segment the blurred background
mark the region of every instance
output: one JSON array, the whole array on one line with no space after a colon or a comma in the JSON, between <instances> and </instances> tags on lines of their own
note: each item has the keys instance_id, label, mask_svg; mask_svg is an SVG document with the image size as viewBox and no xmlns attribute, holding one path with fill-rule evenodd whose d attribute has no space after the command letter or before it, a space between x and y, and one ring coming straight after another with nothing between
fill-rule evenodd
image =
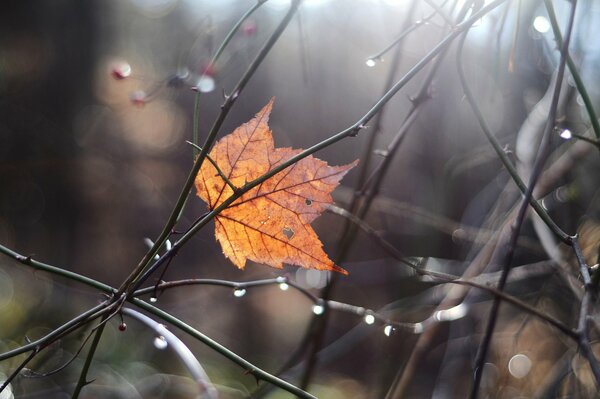
<instances>
[{"instance_id":1,"label":"blurred background","mask_svg":"<svg viewBox=\"0 0 600 399\"><path fill-rule=\"evenodd\" d=\"M157 237L172 208L193 161L191 145L195 86L201 91L199 120L201 141L219 112L224 92L229 92L289 8L289 0L269 0L245 21L215 66L209 62L228 31L255 2L251 0L168 0L86 1L65 0L60 2L11 2L0 14L0 244L27 255L118 287L148 249L144 239ZM277 147L306 148L352 125L374 105L390 83L399 79L443 38L466 1L354 0L305 0L230 112L220 132L221 137L248 120L275 96L270 122ZM427 268L461 276L477 260L520 197L482 133L464 96L456 70L456 46L452 46L439 66L416 119L403 138L365 220L406 256L423 258ZM418 360L410 360L423 335L401 331L389 335L379 323L368 325L355 315L332 312L310 392L322 398L464 397L470 385L471 369L491 300L480 292L470 292L463 301L468 311L452 322L438 322ZM493 132L526 174L527 162L522 158L537 144L524 127L548 89L559 55L546 12L541 1L513 0L476 22L464 44L463 67ZM298 347L313 316L312 303L297 292L272 286L251 288L240 298L224 287L197 286L163 292L158 305L265 370L276 373ZM574 344L547 324L504 305L484 377L481 397L584 397L595 388ZM107 326L89 376L96 381L81 394L87 398L188 398L197 396L196 387L175 355L154 345L154 333L132 319L123 333L116 318ZM575 139L564 131L590 136L588 116L568 74L560 109L561 124L552 134L553 160L565 166L545 181L542 203L566 232L579 231L591 266L598 246L598 153L591 144ZM332 299L376 310L396 321L417 322L428 319L452 288L416 275L361 232L340 265L350 272L336 284ZM39 337L101 300L102 295L75 283L31 270L0 256L0 348L2 352ZM565 249L546 239L533 222L525 223L514 266L532 265L510 283L507 291L574 327L579 303L577 274ZM378 122L316 155L335 166L361 158L361 165L346 176L334 194L338 207L349 206L362 167L372 171L399 130L430 69L420 72L386 105ZM282 271L251 263L241 272L223 257L211 223L182 249L163 279L210 278L242 281L286 276L319 296L328 279L327 273L287 267ZM594 39L600 6L591 0L579 1L571 50L596 107L599 99L598 74L599 42ZM246 398L259 387L254 378L222 356L172 328L199 358L222 398ZM46 378L32 378L29 370L15 380L0 398L69 398L85 357L81 354L67 369ZM84 334L74 334L54 345L27 367L40 374L64 364L78 349ZM334 259L345 220L327 212L312 224ZM206 211L205 204L192 194L180 225L183 230ZM556 0L554 4L563 29L571 2ZM0 362L0 374L9 375L23 357ZM282 374L291 383L299 383L302 364ZM365 164L363 156L372 135L375 157ZM384 54L376 57L410 27L417 28ZM277 389L260 393L271 399L291 396ZM485 266L479 271L496 272L499 266Z\"/></svg>"}]
</instances>

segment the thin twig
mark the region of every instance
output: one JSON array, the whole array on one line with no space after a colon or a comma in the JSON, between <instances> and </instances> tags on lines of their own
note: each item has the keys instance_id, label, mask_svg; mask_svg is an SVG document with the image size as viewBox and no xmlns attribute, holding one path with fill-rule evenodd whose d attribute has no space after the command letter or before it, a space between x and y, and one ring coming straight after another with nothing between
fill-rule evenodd
<instances>
[{"instance_id":1,"label":"thin twig","mask_svg":"<svg viewBox=\"0 0 600 399\"><path fill-rule=\"evenodd\" d=\"M0 386L0 392L1 394L4 390L12 381L38 353L40 349L36 346L30 353L17 367L6 379Z\"/></svg>"},{"instance_id":2,"label":"thin twig","mask_svg":"<svg viewBox=\"0 0 600 399\"><path fill-rule=\"evenodd\" d=\"M102 315L108 313L111 309L108 305L109 301L105 301L77 316L39 339L22 346L0 354L0 361L4 360L35 349L45 347L60 337L66 332L71 331L73 327L80 327L84 322L89 321Z\"/></svg>"},{"instance_id":3,"label":"thin twig","mask_svg":"<svg viewBox=\"0 0 600 399\"><path fill-rule=\"evenodd\" d=\"M28 378L42 378L46 377L51 376L60 372L65 369L76 360L79 355L89 340L94 334L94 333L99 326L92 328L80 345L76 352L70 357L68 361L56 368L50 371L44 372L38 372L33 370L29 370Z\"/></svg>"},{"instance_id":4,"label":"thin twig","mask_svg":"<svg viewBox=\"0 0 600 399\"><path fill-rule=\"evenodd\" d=\"M573 0L566 35L561 52L561 58L558 69L552 100L548 114L548 118L542 139L525 194L520 206L519 210L506 251L502 264L502 275L497 287L499 291L503 291L511 266L517 241L529 204L533 199L533 190L546 161L550 137L550 133L554 127L561 87L564 76L567 55L573 24L577 1ZM470 399L477 399L479 388L483 372L483 367L491 341L497 320L500 304L500 300L496 297L493 302L480 346L475 359L474 379L470 394ZM466 37L465 33L459 46L462 47ZM460 64L460 52L458 58Z\"/></svg>"},{"instance_id":5,"label":"thin twig","mask_svg":"<svg viewBox=\"0 0 600 399\"><path fill-rule=\"evenodd\" d=\"M366 233L369 237L374 239L382 248L397 260L414 270L417 274L430 277L448 283L462 285L480 289L493 295L497 298L505 301L524 311L533 315L547 322L574 340L578 340L578 334L570 328L552 317L541 312L522 301L502 291L487 285L484 285L470 279L465 279L444 273L424 269L406 259L397 248L383 237L365 221L338 207L332 207L335 213L348 219Z\"/></svg>"},{"instance_id":6,"label":"thin twig","mask_svg":"<svg viewBox=\"0 0 600 399\"><path fill-rule=\"evenodd\" d=\"M374 55L367 58L371 61L381 60L383 56L393 48L397 46L400 48L400 45L406 36L421 26L425 25L433 18L438 14L437 10L432 13L424 18L420 20L416 21L406 28L388 45L383 49ZM411 4L417 5L418 1L414 1ZM408 15L412 15L412 11L408 11Z\"/></svg>"},{"instance_id":7,"label":"thin twig","mask_svg":"<svg viewBox=\"0 0 600 399\"><path fill-rule=\"evenodd\" d=\"M247 10L237 22L230 30L219 46L207 67L207 69L214 68L223 52L231 41L233 37L242 25L258 8L268 0L257 0L251 8ZM192 133L192 141L195 145L199 143L199 127L200 103L201 93L199 89L195 96ZM198 154L195 149L193 152L195 158ZM202 76L206 75L206 71L203 71Z\"/></svg>"},{"instance_id":8,"label":"thin twig","mask_svg":"<svg viewBox=\"0 0 600 399\"><path fill-rule=\"evenodd\" d=\"M94 334L94 339L93 339L85 361L80 374L77 384L71 397L73 399L77 399L81 391L84 387L92 382L87 380L87 375L100 340L102 336L106 323L103 322L109 319L105 317L99 327Z\"/></svg>"},{"instance_id":9,"label":"thin twig","mask_svg":"<svg viewBox=\"0 0 600 399\"><path fill-rule=\"evenodd\" d=\"M238 189L229 179L222 171L218 165L212 158L208 153L206 157L216 170L218 175L223 179L226 184L230 187L233 192L237 191ZM200 151L202 151L201 147L189 141L185 142L191 145L195 148Z\"/></svg>"},{"instance_id":10,"label":"thin twig","mask_svg":"<svg viewBox=\"0 0 600 399\"><path fill-rule=\"evenodd\" d=\"M233 105L253 75L279 38L289 23L296 11L300 3L300 0L293 0L288 11L277 27L259 51L255 58L248 67L231 93L226 99L222 106L219 114L213 124L202 147L203 149L197 157L168 219L154 245L145 255L137 266L126 279L119 289L119 294L128 290L130 293L132 283L141 276L144 271L148 266L164 242L169 236L180 215L190 191L193 186L196 176L216 138L217 135L225 119Z\"/></svg>"},{"instance_id":11,"label":"thin twig","mask_svg":"<svg viewBox=\"0 0 600 399\"><path fill-rule=\"evenodd\" d=\"M567 61L567 65L572 76L576 87L582 99L587 112L589 116L592 127L597 139L600 139L600 124L591 99L587 91L586 87L572 58L569 53L568 46L566 52ZM562 35L558 23L552 2L548 0L544 0L545 7L546 7L553 32L556 41L559 49L563 49L565 48Z\"/></svg>"},{"instance_id":12,"label":"thin twig","mask_svg":"<svg viewBox=\"0 0 600 399\"><path fill-rule=\"evenodd\" d=\"M0 253L1 253L17 261L22 264L38 270L43 270L89 286L105 292L112 292L112 287L93 279L77 273L73 272L35 260L31 257L22 255L0 244Z\"/></svg>"},{"instance_id":13,"label":"thin twig","mask_svg":"<svg viewBox=\"0 0 600 399\"><path fill-rule=\"evenodd\" d=\"M595 297L594 285L590 276L589 269L579 243L579 239L576 235L572 241L572 247L577 259L584 285L585 292L581 303L578 326L578 332L580 336L579 342L581 350L584 356L588 361L595 379L596 387L600 387L600 365L592 349L588 329L588 324L590 316L592 301Z\"/></svg>"},{"instance_id":14,"label":"thin twig","mask_svg":"<svg viewBox=\"0 0 600 399\"><path fill-rule=\"evenodd\" d=\"M307 392L261 369L223 346L169 313L136 298L130 298L130 302L169 323L209 346L210 348L223 355L246 370L250 374L259 380L263 380L271 383L301 398L308 399L315 399L315 397Z\"/></svg>"},{"instance_id":15,"label":"thin twig","mask_svg":"<svg viewBox=\"0 0 600 399\"><path fill-rule=\"evenodd\" d=\"M404 76L412 78L411 72L426 59L437 57L436 62L429 72L418 94L413 100L412 106L402 126L390 144L387 154L375 172L375 178L366 197L361 205L360 209L356 212L359 218L363 218L368 211L373 200L378 193L379 188L386 174L387 169L391 163L392 157L397 151L398 147L402 143L407 131L412 124L421 104L429 97L428 92L430 84L448 48L447 45L454 40L456 32L468 31L473 23L502 3L494 2L474 13L469 19L462 21L469 8L467 2L460 12L457 20L462 22L454 27L450 33L414 67ZM328 315L326 311L324 316L318 319L314 318L309 327L309 334L314 334L315 337L304 374L302 377L300 387L306 388L316 365L316 355L327 327ZM356 229L352 226L345 228L338 248L338 254L335 261L336 265L341 263L348 251L356 233ZM336 283L338 276L333 276L321 294L327 299ZM400 89L403 79L391 88L386 95ZM352 209L359 198L355 197L352 204ZM360 121L361 125L368 123L368 119ZM382 102L385 96L378 103Z\"/></svg>"},{"instance_id":16,"label":"thin twig","mask_svg":"<svg viewBox=\"0 0 600 399\"><path fill-rule=\"evenodd\" d=\"M164 338L167 343L169 348L173 350L188 370L200 388L200 394L204 393L210 399L216 399L218 396L218 392L210 380L203 367L187 346L176 336L167 329L161 324L156 322L145 315L132 309L124 308L122 310L124 314L136 319L144 324L154 330L159 337Z\"/></svg>"},{"instance_id":17,"label":"thin twig","mask_svg":"<svg viewBox=\"0 0 600 399\"><path fill-rule=\"evenodd\" d=\"M188 333L222 355L245 368L258 378L296 395L302 398L314 398L313 396L286 382L277 377L266 372L241 357L188 325L182 321L159 309L137 298L129 298L128 301L142 308L165 321L173 324L182 330ZM111 306L116 306L117 302L104 301L104 302L75 318L65 325L58 328L39 340L19 348L0 354L0 361L34 349L36 344L50 344L57 337L82 325L82 321L96 318L112 310ZM68 272L58 267L39 262L22 261L23 265L41 270L73 280L101 290L108 294L115 294L117 289L89 278L84 278L76 273ZM0 252L11 254L19 258L25 259L25 257L11 250L1 251L5 247L0 246Z\"/></svg>"}]
</instances>

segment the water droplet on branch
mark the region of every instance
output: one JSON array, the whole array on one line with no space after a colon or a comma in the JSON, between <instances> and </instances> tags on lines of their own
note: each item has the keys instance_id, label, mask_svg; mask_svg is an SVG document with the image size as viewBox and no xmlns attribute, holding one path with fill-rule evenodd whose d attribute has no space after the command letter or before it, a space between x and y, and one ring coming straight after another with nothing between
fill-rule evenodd
<instances>
[{"instance_id":1,"label":"water droplet on branch","mask_svg":"<svg viewBox=\"0 0 600 399\"><path fill-rule=\"evenodd\" d=\"M318 304L314 304L312 308L312 312L316 315L320 315L324 313L325 310L323 306Z\"/></svg>"},{"instance_id":2,"label":"water droplet on branch","mask_svg":"<svg viewBox=\"0 0 600 399\"><path fill-rule=\"evenodd\" d=\"M572 138L572 133L569 129L565 129L560 132L560 137L566 140L568 140Z\"/></svg>"},{"instance_id":3,"label":"water droplet on branch","mask_svg":"<svg viewBox=\"0 0 600 399\"><path fill-rule=\"evenodd\" d=\"M168 344L166 340L163 336L157 336L156 338L155 336L154 343L153 341L155 347L160 350L163 350L167 348Z\"/></svg>"},{"instance_id":4,"label":"water droplet on branch","mask_svg":"<svg viewBox=\"0 0 600 399\"><path fill-rule=\"evenodd\" d=\"M114 65L111 70L111 75L114 79L118 80L122 80L130 76L132 72L131 66L126 62L119 62Z\"/></svg>"}]
</instances>

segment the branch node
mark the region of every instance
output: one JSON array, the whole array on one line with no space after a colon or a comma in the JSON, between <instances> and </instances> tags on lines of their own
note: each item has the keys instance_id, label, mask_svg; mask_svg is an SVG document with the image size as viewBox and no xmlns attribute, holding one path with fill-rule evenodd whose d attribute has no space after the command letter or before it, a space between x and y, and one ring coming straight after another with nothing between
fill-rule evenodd
<instances>
[{"instance_id":1,"label":"branch node","mask_svg":"<svg viewBox=\"0 0 600 399\"><path fill-rule=\"evenodd\" d=\"M30 263L32 261L32 257L30 256L16 255L16 260L23 263Z\"/></svg>"},{"instance_id":2,"label":"branch node","mask_svg":"<svg viewBox=\"0 0 600 399\"><path fill-rule=\"evenodd\" d=\"M367 126L363 124L362 124L355 126L348 134L349 137L356 137L358 134L360 130L367 128Z\"/></svg>"}]
</instances>

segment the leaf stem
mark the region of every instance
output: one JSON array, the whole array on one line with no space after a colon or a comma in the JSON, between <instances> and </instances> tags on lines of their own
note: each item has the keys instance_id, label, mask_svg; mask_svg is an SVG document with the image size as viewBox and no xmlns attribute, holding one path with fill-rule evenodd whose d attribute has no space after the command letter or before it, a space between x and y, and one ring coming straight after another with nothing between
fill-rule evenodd
<instances>
[{"instance_id":1,"label":"leaf stem","mask_svg":"<svg viewBox=\"0 0 600 399\"><path fill-rule=\"evenodd\" d=\"M208 153L205 158L213 165L213 167L216 169L217 173L232 190L235 193L238 189L228 178L222 171L218 165L212 158ZM200 151L203 149L199 146L191 142L187 141L185 141L189 144L190 144L195 148Z\"/></svg>"}]
</instances>

